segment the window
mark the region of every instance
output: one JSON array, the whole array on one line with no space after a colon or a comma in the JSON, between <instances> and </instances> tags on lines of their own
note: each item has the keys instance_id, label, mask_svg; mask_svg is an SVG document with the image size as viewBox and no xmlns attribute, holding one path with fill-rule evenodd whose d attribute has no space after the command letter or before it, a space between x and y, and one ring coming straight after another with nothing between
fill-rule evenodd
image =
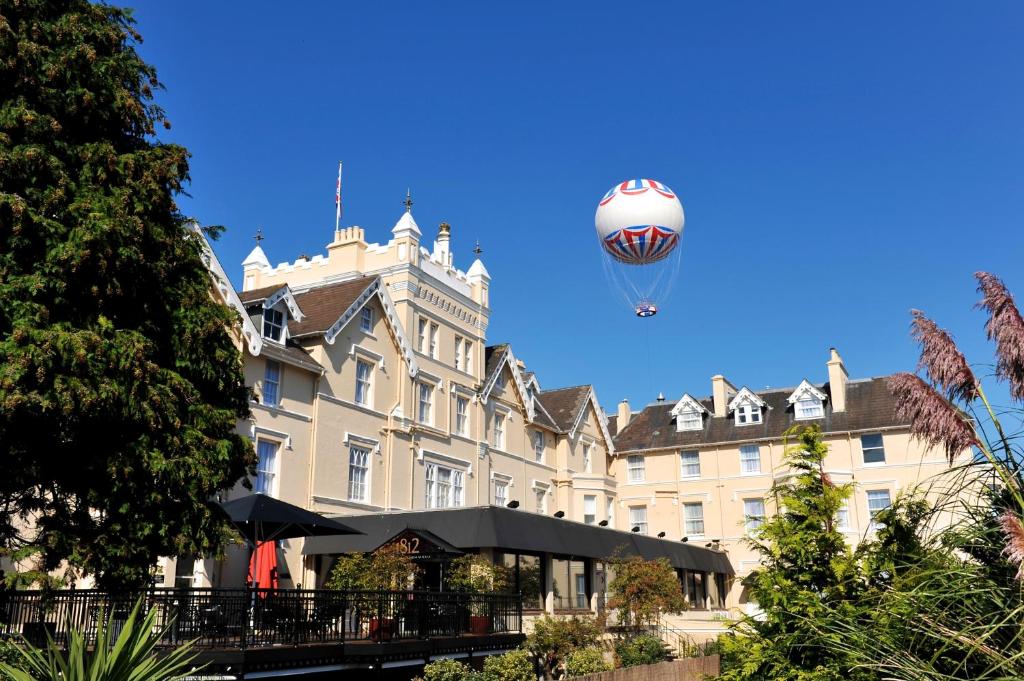
<instances>
[{"instance_id":1,"label":"window","mask_svg":"<svg viewBox=\"0 0 1024 681\"><path fill-rule=\"evenodd\" d=\"M502 414L494 414L494 446L499 449L503 450L505 447L505 423L506 417Z\"/></svg>"},{"instance_id":2,"label":"window","mask_svg":"<svg viewBox=\"0 0 1024 681\"><path fill-rule=\"evenodd\" d=\"M761 471L761 466L760 447L757 445L748 445L740 447L740 452L741 474L759 474Z\"/></svg>"},{"instance_id":3,"label":"window","mask_svg":"<svg viewBox=\"0 0 1024 681\"><path fill-rule=\"evenodd\" d=\"M374 314L372 308L365 307L361 310L360 317L360 329L363 331L368 333L372 331L373 327Z\"/></svg>"},{"instance_id":4,"label":"window","mask_svg":"<svg viewBox=\"0 0 1024 681\"><path fill-rule=\"evenodd\" d=\"M735 415L735 421L736 425L745 425L761 423L761 407L756 404L747 402L738 406Z\"/></svg>"},{"instance_id":5,"label":"window","mask_svg":"<svg viewBox=\"0 0 1024 681\"><path fill-rule=\"evenodd\" d=\"M795 404L795 419L808 419L819 418L823 416L823 406L822 401L814 397L807 397L796 400Z\"/></svg>"},{"instance_id":6,"label":"window","mask_svg":"<svg viewBox=\"0 0 1024 681\"><path fill-rule=\"evenodd\" d=\"M429 356L432 358L437 359L438 355L438 346L439 326L435 323L430 323L430 333Z\"/></svg>"},{"instance_id":7,"label":"window","mask_svg":"<svg viewBox=\"0 0 1024 681\"><path fill-rule=\"evenodd\" d=\"M867 496L868 510L871 517L870 529L877 530L881 525L876 519L878 513L888 508L891 504L890 494L888 490L867 490Z\"/></svg>"},{"instance_id":8,"label":"window","mask_svg":"<svg viewBox=\"0 0 1024 681\"><path fill-rule=\"evenodd\" d=\"M592 525L596 523L596 517L597 499L596 495L585 495L583 502L583 518L585 524Z\"/></svg>"},{"instance_id":9,"label":"window","mask_svg":"<svg viewBox=\"0 0 1024 681\"><path fill-rule=\"evenodd\" d=\"M644 505L640 507L629 507L629 520L630 530L637 527L639 528L638 532L646 535L648 531L647 518L647 509Z\"/></svg>"},{"instance_id":10,"label":"window","mask_svg":"<svg viewBox=\"0 0 1024 681\"><path fill-rule=\"evenodd\" d=\"M455 361L455 368L461 371L465 371L463 348L463 340L460 336L456 336L455 339L454 349Z\"/></svg>"},{"instance_id":11,"label":"window","mask_svg":"<svg viewBox=\"0 0 1024 681\"><path fill-rule=\"evenodd\" d=\"M609 526L614 526L614 499L608 497L607 501L606 512L606 518L608 521Z\"/></svg>"},{"instance_id":12,"label":"window","mask_svg":"<svg viewBox=\"0 0 1024 681\"><path fill-rule=\"evenodd\" d=\"M750 533L762 526L765 518L765 505L763 499L744 499L744 520L746 532Z\"/></svg>"},{"instance_id":13,"label":"window","mask_svg":"<svg viewBox=\"0 0 1024 681\"><path fill-rule=\"evenodd\" d=\"M693 410L687 410L679 413L679 430L701 430L703 426L703 421L701 412Z\"/></svg>"},{"instance_id":14,"label":"window","mask_svg":"<svg viewBox=\"0 0 1024 681\"><path fill-rule=\"evenodd\" d=\"M460 396L456 396L456 409L455 430L457 434L464 436L468 435L468 398Z\"/></svg>"},{"instance_id":15,"label":"window","mask_svg":"<svg viewBox=\"0 0 1024 681\"><path fill-rule=\"evenodd\" d=\"M264 380L262 394L262 404L269 406L277 406L279 402L279 398L280 378L281 368L278 362L271 360L266 360Z\"/></svg>"},{"instance_id":16,"label":"window","mask_svg":"<svg viewBox=\"0 0 1024 681\"><path fill-rule=\"evenodd\" d=\"M272 308L264 310L263 317L264 322L263 327L263 334L265 338L280 342L284 325L284 314L280 311Z\"/></svg>"},{"instance_id":17,"label":"window","mask_svg":"<svg viewBox=\"0 0 1024 681\"><path fill-rule=\"evenodd\" d=\"M848 500L844 500L841 506L837 512L837 529L841 531L848 531L850 528L849 505Z\"/></svg>"},{"instance_id":18,"label":"window","mask_svg":"<svg viewBox=\"0 0 1024 681\"><path fill-rule=\"evenodd\" d=\"M631 482L642 482L645 477L645 462L643 457L639 455L631 455L627 457L628 479Z\"/></svg>"},{"instance_id":19,"label":"window","mask_svg":"<svg viewBox=\"0 0 1024 681\"><path fill-rule=\"evenodd\" d=\"M545 442L545 434L541 431L535 431L534 434L533 442L535 454L535 460L538 462L543 462L544 458Z\"/></svg>"},{"instance_id":20,"label":"window","mask_svg":"<svg viewBox=\"0 0 1024 681\"><path fill-rule=\"evenodd\" d=\"M695 503L687 503L683 504L684 512L684 529L688 537L695 537L703 536L705 531L704 527L703 510L702 505L699 501Z\"/></svg>"},{"instance_id":21,"label":"window","mask_svg":"<svg viewBox=\"0 0 1024 681\"><path fill-rule=\"evenodd\" d=\"M419 423L428 424L432 424L432 399L433 387L425 383L418 383L418 410L417 414Z\"/></svg>"},{"instance_id":22,"label":"window","mask_svg":"<svg viewBox=\"0 0 1024 681\"><path fill-rule=\"evenodd\" d=\"M700 478L700 463L699 452L695 451L685 451L680 453L681 469L681 477L686 478Z\"/></svg>"},{"instance_id":23,"label":"window","mask_svg":"<svg viewBox=\"0 0 1024 681\"><path fill-rule=\"evenodd\" d=\"M277 467L277 456L279 445L275 442L264 440L257 440L257 447L258 458L255 491L272 497L275 493L275 482Z\"/></svg>"},{"instance_id":24,"label":"window","mask_svg":"<svg viewBox=\"0 0 1024 681\"><path fill-rule=\"evenodd\" d=\"M426 319L421 318L418 320L417 333L417 347L420 352L425 354L427 351L427 339L428 323Z\"/></svg>"},{"instance_id":25,"label":"window","mask_svg":"<svg viewBox=\"0 0 1024 681\"><path fill-rule=\"evenodd\" d=\"M356 369L355 403L366 406L370 405L371 376L372 372L372 364L361 360L357 360Z\"/></svg>"},{"instance_id":26,"label":"window","mask_svg":"<svg viewBox=\"0 0 1024 681\"><path fill-rule=\"evenodd\" d=\"M865 464L885 463L885 455L882 436L881 434L871 434L867 435L862 435L860 439L863 453L863 460Z\"/></svg>"},{"instance_id":27,"label":"window","mask_svg":"<svg viewBox=\"0 0 1024 681\"><path fill-rule=\"evenodd\" d=\"M578 572L575 575L575 587L574 591L575 597L575 607L578 609L586 609L588 606L587 602L586 583L586 575ZM584 564L579 561L575 562L580 565L580 569L584 569Z\"/></svg>"},{"instance_id":28,"label":"window","mask_svg":"<svg viewBox=\"0 0 1024 681\"><path fill-rule=\"evenodd\" d=\"M463 506L464 495L464 473L460 470L456 470L428 462L425 472L425 480L426 508L446 508Z\"/></svg>"},{"instance_id":29,"label":"window","mask_svg":"<svg viewBox=\"0 0 1024 681\"><path fill-rule=\"evenodd\" d=\"M349 471L348 496L349 501L364 502L368 501L368 483L370 450L360 447L350 446Z\"/></svg>"},{"instance_id":30,"label":"window","mask_svg":"<svg viewBox=\"0 0 1024 681\"><path fill-rule=\"evenodd\" d=\"M508 481L499 479L495 479L494 484L494 505L503 507L507 505L508 501Z\"/></svg>"},{"instance_id":31,"label":"window","mask_svg":"<svg viewBox=\"0 0 1024 681\"><path fill-rule=\"evenodd\" d=\"M536 512L542 514L546 514L547 506L546 500L547 498L547 488L535 487Z\"/></svg>"},{"instance_id":32,"label":"window","mask_svg":"<svg viewBox=\"0 0 1024 681\"><path fill-rule=\"evenodd\" d=\"M592 453L593 445L590 443L583 443L583 467L585 473L592 473Z\"/></svg>"},{"instance_id":33,"label":"window","mask_svg":"<svg viewBox=\"0 0 1024 681\"><path fill-rule=\"evenodd\" d=\"M462 370L468 373L472 373L472 343L468 340L463 340L463 346L464 362Z\"/></svg>"}]
</instances>

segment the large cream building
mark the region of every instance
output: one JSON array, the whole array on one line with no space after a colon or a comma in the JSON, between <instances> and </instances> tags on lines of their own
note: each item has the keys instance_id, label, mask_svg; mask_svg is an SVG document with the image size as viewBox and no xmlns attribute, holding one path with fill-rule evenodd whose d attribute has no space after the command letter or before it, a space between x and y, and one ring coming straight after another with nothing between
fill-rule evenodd
<instances>
[{"instance_id":1,"label":"large cream building","mask_svg":"<svg viewBox=\"0 0 1024 681\"><path fill-rule=\"evenodd\" d=\"M323 254L272 266L259 243L243 263L243 290L234 292L211 250L211 267L225 300L241 312L246 378L255 392L252 423L243 424L259 456L254 489L329 516L516 504L524 511L687 543L723 553L739 578L756 566L757 558L742 540L772 509L768 491L784 470L785 433L794 425L819 424L830 449L826 468L835 481L854 483L856 493L838 521L852 544L872 531L872 513L890 504L899 492L946 469L943 453L926 449L910 439L907 424L898 422L884 378L850 380L840 355L833 349L818 383L803 380L796 387L754 391L714 375L710 395L655 402L634 413L624 401L609 420L590 385L547 390L506 345L487 345L490 276L478 257L465 272L456 268L449 225L442 223L429 248L408 204L385 243L368 243L362 227L339 228ZM670 623L691 635L714 635L746 602L741 579L710 572L680 570L692 611ZM606 575L600 562L549 556L546 585L537 607L549 610L598 607ZM238 552L232 561L168 561L164 583L184 580L198 585L236 580L244 568ZM303 540L282 541L282 585L316 586L323 577L323 563L302 552Z\"/></svg>"}]
</instances>

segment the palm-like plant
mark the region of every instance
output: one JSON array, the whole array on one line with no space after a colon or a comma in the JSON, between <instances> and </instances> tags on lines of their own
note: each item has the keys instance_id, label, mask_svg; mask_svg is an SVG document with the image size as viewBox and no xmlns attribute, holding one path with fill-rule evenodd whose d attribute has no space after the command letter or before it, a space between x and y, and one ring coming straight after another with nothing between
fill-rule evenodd
<instances>
[{"instance_id":1,"label":"palm-like plant","mask_svg":"<svg viewBox=\"0 0 1024 681\"><path fill-rule=\"evenodd\" d=\"M175 681L196 672L193 663L195 655L189 643L165 653L156 651L157 645L166 630L157 627L157 610L151 610L143 616L141 600L136 603L127 619L115 626L113 613L106 621L100 621L94 645L90 646L84 632L75 629L70 632L66 651L51 639L45 647L39 648L26 643L19 646L20 659L14 664L0 662L0 678L21 681Z\"/></svg>"}]
</instances>

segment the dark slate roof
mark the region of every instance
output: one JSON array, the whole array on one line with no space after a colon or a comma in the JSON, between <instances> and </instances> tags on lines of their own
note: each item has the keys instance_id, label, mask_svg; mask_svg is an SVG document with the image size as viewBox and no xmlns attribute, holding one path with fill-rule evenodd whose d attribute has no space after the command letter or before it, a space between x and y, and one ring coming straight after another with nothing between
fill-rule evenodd
<instances>
[{"instance_id":1,"label":"dark slate roof","mask_svg":"<svg viewBox=\"0 0 1024 681\"><path fill-rule=\"evenodd\" d=\"M338 517L345 524L364 533L359 535L308 538L302 552L307 555L348 553L373 551L389 538L406 529L430 532L458 549L493 548L513 552L551 553L564 556L601 559L620 553L626 555L638 555L646 559L667 558L673 567L729 574L735 574L726 554L690 544L606 528L493 505L462 508L382 513Z\"/></svg>"},{"instance_id":2,"label":"dark slate roof","mask_svg":"<svg viewBox=\"0 0 1024 681\"><path fill-rule=\"evenodd\" d=\"M276 285L264 287L247 291L239 292L239 298L243 303L247 303L265 300L267 297L276 292L285 286L285 283Z\"/></svg>"},{"instance_id":3,"label":"dark slate roof","mask_svg":"<svg viewBox=\"0 0 1024 681\"><path fill-rule=\"evenodd\" d=\"M317 287L295 295L297 304L305 316L301 322L293 320L289 321L289 333L293 336L322 333L328 330L342 315L368 286L374 281L377 277L361 277L348 281Z\"/></svg>"},{"instance_id":4,"label":"dark slate roof","mask_svg":"<svg viewBox=\"0 0 1024 681\"><path fill-rule=\"evenodd\" d=\"M550 419L538 401L538 406L535 410L535 415L533 423L540 425L555 431L559 431L560 430L556 424Z\"/></svg>"},{"instance_id":5,"label":"dark slate roof","mask_svg":"<svg viewBox=\"0 0 1024 681\"><path fill-rule=\"evenodd\" d=\"M738 441L779 438L793 425L818 423L824 432L860 431L909 425L897 419L894 400L887 386L888 377L877 377L847 382L846 412L834 413L831 407L831 391L829 383L814 386L830 396L825 405L824 418L795 421L793 407L786 402L795 388L767 390L755 393L767 403L768 409L763 412L763 422L759 424L736 426L731 415L725 418L715 418L712 398L705 398L697 400L710 412L704 418L704 428L700 431L677 431L671 411L675 404L667 402L649 405L639 413L633 415L629 424L613 438L617 452L691 446Z\"/></svg>"},{"instance_id":6,"label":"dark slate roof","mask_svg":"<svg viewBox=\"0 0 1024 681\"><path fill-rule=\"evenodd\" d=\"M580 412L585 407L591 388L590 384L572 387L549 390L538 393L537 397L546 410L554 420L557 427L564 431L570 430L574 424Z\"/></svg>"},{"instance_id":7,"label":"dark slate roof","mask_svg":"<svg viewBox=\"0 0 1024 681\"><path fill-rule=\"evenodd\" d=\"M265 339L260 354L267 357L311 371L318 374L323 373L324 368L303 349L293 344L281 345Z\"/></svg>"},{"instance_id":8,"label":"dark slate roof","mask_svg":"<svg viewBox=\"0 0 1024 681\"><path fill-rule=\"evenodd\" d=\"M617 415L611 415L606 418L608 419L607 426L609 433L614 437L617 431Z\"/></svg>"},{"instance_id":9,"label":"dark slate roof","mask_svg":"<svg viewBox=\"0 0 1024 681\"><path fill-rule=\"evenodd\" d=\"M483 379L483 385L486 385L493 374L498 370L505 355L510 347L508 344L497 344L499 345L487 346L485 349L485 369Z\"/></svg>"}]
</instances>

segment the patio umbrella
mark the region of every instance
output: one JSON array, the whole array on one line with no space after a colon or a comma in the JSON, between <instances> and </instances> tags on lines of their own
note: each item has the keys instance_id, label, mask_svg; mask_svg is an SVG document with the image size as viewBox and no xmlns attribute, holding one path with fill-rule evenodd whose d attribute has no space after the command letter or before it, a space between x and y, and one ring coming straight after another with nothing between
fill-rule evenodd
<instances>
[{"instance_id":1,"label":"patio umbrella","mask_svg":"<svg viewBox=\"0 0 1024 681\"><path fill-rule=\"evenodd\" d=\"M272 540L258 543L252 554L249 565L248 580L254 587L269 589L276 589L279 585L277 566L277 551L276 540Z\"/></svg>"},{"instance_id":2,"label":"patio umbrella","mask_svg":"<svg viewBox=\"0 0 1024 681\"><path fill-rule=\"evenodd\" d=\"M261 542L287 538L324 535L363 534L361 532L348 526L297 506L259 493L255 493L220 505L231 521L246 540L253 546Z\"/></svg>"}]
</instances>

